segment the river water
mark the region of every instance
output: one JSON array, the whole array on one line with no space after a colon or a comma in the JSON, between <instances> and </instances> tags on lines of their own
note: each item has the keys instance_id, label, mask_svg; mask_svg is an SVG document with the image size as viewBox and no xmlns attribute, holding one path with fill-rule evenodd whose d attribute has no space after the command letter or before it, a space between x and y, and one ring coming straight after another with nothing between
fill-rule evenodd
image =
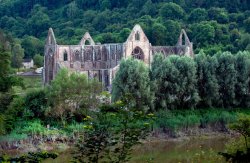
<instances>
[{"instance_id":1,"label":"river water","mask_svg":"<svg viewBox=\"0 0 250 163\"><path fill-rule=\"evenodd\" d=\"M196 138L185 140L166 140L148 141L143 144L136 147L133 152L132 158L130 162L133 163L145 163L149 162L156 163L221 163L225 162L222 157L216 154L225 149L225 145L230 139L226 137L212 137L208 138L202 137L204 138ZM66 163L70 162L71 158L71 151L66 151L68 152L61 153L58 158L54 160L50 159L42 162L45 163Z\"/></svg>"}]
</instances>

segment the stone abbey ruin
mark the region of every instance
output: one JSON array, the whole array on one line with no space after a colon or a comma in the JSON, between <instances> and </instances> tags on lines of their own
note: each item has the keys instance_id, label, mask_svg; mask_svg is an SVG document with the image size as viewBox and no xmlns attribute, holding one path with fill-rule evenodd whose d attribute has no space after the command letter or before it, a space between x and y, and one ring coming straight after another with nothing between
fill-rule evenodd
<instances>
[{"instance_id":1,"label":"stone abbey ruin","mask_svg":"<svg viewBox=\"0 0 250 163\"><path fill-rule=\"evenodd\" d=\"M186 34L185 30L181 30L179 38L175 46L152 46L142 29L139 25L136 24L125 43L103 44L96 44L88 32L84 35L79 44L80 45L58 45L53 31L50 27L48 35L45 46L44 63L44 67L43 80L44 84L49 84L55 77L58 71L62 68L66 68L72 71L86 74L90 78L95 78L101 82L105 88L109 89L114 78L120 62L122 58L133 57L143 61L146 64L150 66L154 55L158 53L162 53L166 57L170 55L183 55L193 57L193 45L190 41Z\"/></svg>"}]
</instances>

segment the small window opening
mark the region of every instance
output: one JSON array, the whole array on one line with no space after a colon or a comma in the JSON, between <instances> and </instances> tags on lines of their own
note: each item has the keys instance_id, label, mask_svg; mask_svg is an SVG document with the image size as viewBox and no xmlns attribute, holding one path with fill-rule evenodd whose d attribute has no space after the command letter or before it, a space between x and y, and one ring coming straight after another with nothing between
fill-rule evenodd
<instances>
[{"instance_id":1,"label":"small window opening","mask_svg":"<svg viewBox=\"0 0 250 163\"><path fill-rule=\"evenodd\" d=\"M68 55L65 49L64 56L64 61L68 61Z\"/></svg>"},{"instance_id":2,"label":"small window opening","mask_svg":"<svg viewBox=\"0 0 250 163\"><path fill-rule=\"evenodd\" d=\"M137 31L135 35L135 40L138 41L140 40L140 35L138 31Z\"/></svg>"},{"instance_id":3,"label":"small window opening","mask_svg":"<svg viewBox=\"0 0 250 163\"><path fill-rule=\"evenodd\" d=\"M86 40L85 43L85 45L91 45L90 40Z\"/></svg>"}]
</instances>

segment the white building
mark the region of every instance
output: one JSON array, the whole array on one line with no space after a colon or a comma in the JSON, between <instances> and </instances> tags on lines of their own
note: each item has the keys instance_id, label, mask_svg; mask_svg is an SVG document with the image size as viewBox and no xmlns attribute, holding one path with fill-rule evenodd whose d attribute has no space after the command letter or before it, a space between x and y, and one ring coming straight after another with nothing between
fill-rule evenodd
<instances>
[{"instance_id":1,"label":"white building","mask_svg":"<svg viewBox=\"0 0 250 163\"><path fill-rule=\"evenodd\" d=\"M23 68L28 69L35 67L34 66L34 64L33 59L24 59L23 62Z\"/></svg>"}]
</instances>

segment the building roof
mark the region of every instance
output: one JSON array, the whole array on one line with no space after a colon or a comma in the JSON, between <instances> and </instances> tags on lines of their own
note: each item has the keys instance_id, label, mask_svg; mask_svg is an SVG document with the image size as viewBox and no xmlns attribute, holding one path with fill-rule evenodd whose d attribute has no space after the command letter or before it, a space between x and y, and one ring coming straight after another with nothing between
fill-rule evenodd
<instances>
[{"instance_id":1,"label":"building roof","mask_svg":"<svg viewBox=\"0 0 250 163\"><path fill-rule=\"evenodd\" d=\"M28 63L32 61L32 59L23 59L23 63Z\"/></svg>"}]
</instances>

